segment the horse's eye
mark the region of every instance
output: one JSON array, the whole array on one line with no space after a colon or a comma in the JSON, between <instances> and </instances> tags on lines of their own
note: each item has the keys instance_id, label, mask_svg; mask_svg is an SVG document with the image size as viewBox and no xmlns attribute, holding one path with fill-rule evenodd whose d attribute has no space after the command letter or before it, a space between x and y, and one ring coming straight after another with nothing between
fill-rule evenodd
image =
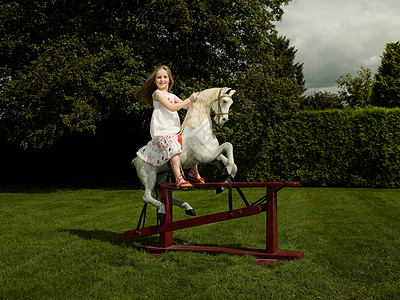
<instances>
[{"instance_id":1,"label":"horse's eye","mask_svg":"<svg viewBox=\"0 0 400 300\"><path fill-rule=\"evenodd\" d=\"M227 102L227 100L223 100L223 103L226 104Z\"/></svg>"}]
</instances>

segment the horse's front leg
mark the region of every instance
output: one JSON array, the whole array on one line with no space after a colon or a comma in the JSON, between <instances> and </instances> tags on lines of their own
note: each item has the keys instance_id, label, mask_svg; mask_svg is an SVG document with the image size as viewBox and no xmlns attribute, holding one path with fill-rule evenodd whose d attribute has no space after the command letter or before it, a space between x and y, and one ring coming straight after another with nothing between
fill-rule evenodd
<instances>
[{"instance_id":1,"label":"horse's front leg","mask_svg":"<svg viewBox=\"0 0 400 300\"><path fill-rule=\"evenodd\" d=\"M217 159L217 160L221 161L224 166L226 167L228 163L228 158L226 157L222 154L221 153ZM233 166L232 172L229 174L234 178L237 172L237 167L235 163ZM217 194L222 193L225 189L225 187L221 187L217 188ZM226 182L228 182L229 177L227 177L225 181ZM225 173L221 168L221 172L225 175Z\"/></svg>"},{"instance_id":2,"label":"horse's front leg","mask_svg":"<svg viewBox=\"0 0 400 300\"><path fill-rule=\"evenodd\" d=\"M225 157L222 153L217 159L221 161L225 166L226 167L228 163L228 161L227 157ZM232 170L233 171L229 174L233 177L235 177L235 176L237 172L237 168L236 164L234 164Z\"/></svg>"},{"instance_id":3,"label":"horse's front leg","mask_svg":"<svg viewBox=\"0 0 400 300\"><path fill-rule=\"evenodd\" d=\"M217 152L215 157L218 158L218 157L223 159L222 160L226 167L229 174L234 176L235 173L236 175L236 171L237 169L235 163L234 164L233 148L232 144L228 142L225 142L218 147ZM225 152L227 154L227 158L220 154Z\"/></svg>"}]
</instances>

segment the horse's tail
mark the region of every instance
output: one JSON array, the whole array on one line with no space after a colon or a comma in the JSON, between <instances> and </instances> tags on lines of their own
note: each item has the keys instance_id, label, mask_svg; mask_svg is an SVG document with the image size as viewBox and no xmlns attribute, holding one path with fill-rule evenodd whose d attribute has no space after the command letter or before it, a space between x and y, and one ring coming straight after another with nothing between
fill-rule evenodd
<instances>
[{"instance_id":1,"label":"horse's tail","mask_svg":"<svg viewBox=\"0 0 400 300\"><path fill-rule=\"evenodd\" d=\"M183 123L180 130L177 134L180 135L182 135L183 132L186 124L185 123L184 121Z\"/></svg>"},{"instance_id":2,"label":"horse's tail","mask_svg":"<svg viewBox=\"0 0 400 300\"><path fill-rule=\"evenodd\" d=\"M139 157L135 157L132 161L131 163L136 167L136 162L138 158Z\"/></svg>"}]
</instances>

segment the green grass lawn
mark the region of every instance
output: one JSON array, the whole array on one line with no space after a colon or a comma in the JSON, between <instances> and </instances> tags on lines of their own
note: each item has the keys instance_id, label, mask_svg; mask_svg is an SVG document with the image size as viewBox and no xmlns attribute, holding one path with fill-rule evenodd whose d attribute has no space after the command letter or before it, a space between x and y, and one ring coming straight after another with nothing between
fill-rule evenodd
<instances>
[{"instance_id":1,"label":"green grass lawn","mask_svg":"<svg viewBox=\"0 0 400 300\"><path fill-rule=\"evenodd\" d=\"M280 261L271 267L255 264L252 257L220 255L214 256L198 253L169 252L157 259L139 248L143 244L158 243L158 235L125 241L122 232L135 228L142 206L141 199L142 191L130 189L85 189L29 186L2 186L0 192L0 299L28 298L45 299L82 299L86 298L117 299L309 299L400 299L400 190L333 188L286 188L278 193L279 248L305 251L304 260ZM175 244L214 245L228 247L265 248L265 213L254 216L176 231L174 235ZM175 192L173 197L190 202L199 216L228 210L227 192L216 196L213 190L196 190L184 192ZM264 189L243 189L250 201L256 200L263 195ZM146 226L156 224L155 209L149 207ZM188 218L181 209L174 207L174 220ZM244 205L235 193L234 209Z\"/></svg>"}]
</instances>

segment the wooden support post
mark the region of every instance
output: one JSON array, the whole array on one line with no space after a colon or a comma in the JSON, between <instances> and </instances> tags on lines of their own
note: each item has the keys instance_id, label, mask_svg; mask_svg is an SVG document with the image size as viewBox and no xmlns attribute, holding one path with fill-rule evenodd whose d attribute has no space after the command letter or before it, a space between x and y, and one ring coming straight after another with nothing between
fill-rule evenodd
<instances>
[{"instance_id":1,"label":"wooden support post","mask_svg":"<svg viewBox=\"0 0 400 300\"><path fill-rule=\"evenodd\" d=\"M266 253L275 253L278 249L278 222L277 213L276 200L277 194L274 192L269 195L267 202L267 207L266 242ZM267 187L267 194L271 192L275 188L271 187Z\"/></svg>"},{"instance_id":2,"label":"wooden support post","mask_svg":"<svg viewBox=\"0 0 400 300\"><path fill-rule=\"evenodd\" d=\"M166 215L164 220L161 225L167 224L172 222L172 190L167 188L162 188L161 191L161 201L165 206ZM173 231L169 231L161 233L160 234L159 243L160 247L165 248L169 247L173 245Z\"/></svg>"}]
</instances>

